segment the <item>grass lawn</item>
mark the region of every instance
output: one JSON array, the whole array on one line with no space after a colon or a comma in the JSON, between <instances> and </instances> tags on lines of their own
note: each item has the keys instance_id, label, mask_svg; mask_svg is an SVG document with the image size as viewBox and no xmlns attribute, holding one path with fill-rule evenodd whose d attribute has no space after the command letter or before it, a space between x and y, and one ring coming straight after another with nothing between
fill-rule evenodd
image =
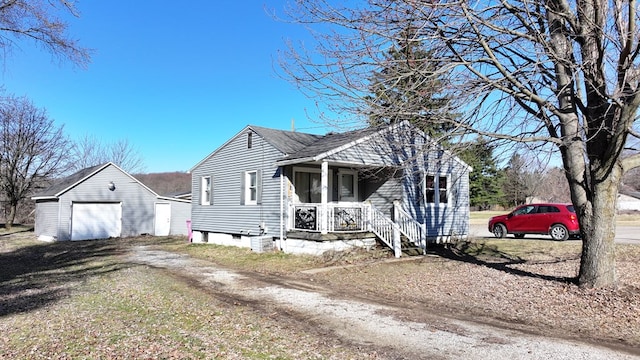
<instances>
[{"instance_id":1,"label":"grass lawn","mask_svg":"<svg viewBox=\"0 0 640 360\"><path fill-rule=\"evenodd\" d=\"M0 234L0 358L58 359L95 358L249 359L374 359L385 357L369 349L357 348L272 310L268 311L221 296L213 290L190 282L186 276L133 262L127 255L132 246L144 245L185 254L239 271L285 277L329 289L334 296L395 304L407 311L407 319L425 312L481 321L554 336L601 342L634 348L640 347L640 253L640 246L617 245L618 288L593 291L577 287L572 281L579 267L580 241L559 242L539 240L491 239L462 242L453 247L431 249L430 255L396 261L388 250L335 253L320 257L290 255L277 252L255 253L247 249L187 243L184 237L145 237L96 241L45 243L35 241L28 231L11 236ZM327 271L303 272L325 267ZM486 219L486 215L471 215L477 219Z\"/></svg>"},{"instance_id":2,"label":"grass lawn","mask_svg":"<svg viewBox=\"0 0 640 360\"><path fill-rule=\"evenodd\" d=\"M214 294L159 269L138 265L127 260L127 250L131 245L148 244L177 248L184 244L184 238L137 238L118 240L46 243L23 238L11 240L0 237L0 358L9 359L212 359L371 359L370 354L343 346L336 339L324 339L315 333L292 327L252 308L217 298ZM245 263L258 262L259 258L247 257Z\"/></svg>"}]
</instances>

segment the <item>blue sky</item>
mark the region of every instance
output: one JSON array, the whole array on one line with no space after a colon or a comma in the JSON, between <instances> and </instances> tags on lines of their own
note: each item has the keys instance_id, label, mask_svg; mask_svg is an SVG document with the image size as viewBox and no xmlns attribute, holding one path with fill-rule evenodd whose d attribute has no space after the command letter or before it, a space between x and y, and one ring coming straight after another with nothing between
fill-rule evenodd
<instances>
[{"instance_id":1,"label":"blue sky","mask_svg":"<svg viewBox=\"0 0 640 360\"><path fill-rule=\"evenodd\" d=\"M74 140L89 134L107 143L126 138L143 157L148 172L186 171L248 124L289 130L294 118L296 130L315 133L327 132L322 125L309 119L316 111L314 102L306 98L291 84L276 75L278 51L283 50L287 39L300 40L307 34L301 27L276 21L266 14L265 9L273 9L281 15L285 0L212 1L206 0L182 2L156 1L152 2L114 0L110 1L82 1L76 4L81 16L70 20L70 34L84 46L96 50L86 71L66 63L61 64L45 51L34 48L30 42L19 42L20 48L4 59L0 74L5 93L26 96L41 108L45 108L57 125L64 125L66 134Z\"/></svg>"}]
</instances>

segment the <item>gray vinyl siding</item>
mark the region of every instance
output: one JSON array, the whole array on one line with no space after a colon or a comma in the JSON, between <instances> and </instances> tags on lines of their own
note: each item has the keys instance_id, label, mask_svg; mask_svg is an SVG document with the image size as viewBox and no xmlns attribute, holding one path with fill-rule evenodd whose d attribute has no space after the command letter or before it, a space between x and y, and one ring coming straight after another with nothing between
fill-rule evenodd
<instances>
[{"instance_id":1,"label":"gray vinyl siding","mask_svg":"<svg viewBox=\"0 0 640 360\"><path fill-rule=\"evenodd\" d=\"M383 141L378 137L373 137L372 139L363 142L331 155L326 158L332 162L354 164L368 166L396 166L398 163L398 153L394 151L391 145Z\"/></svg>"},{"instance_id":2,"label":"gray vinyl siding","mask_svg":"<svg viewBox=\"0 0 640 360\"><path fill-rule=\"evenodd\" d=\"M252 148L247 148L247 132L242 132L192 169L192 214L191 218L193 229L198 231L250 235L260 235L260 224L264 223L267 227L266 235L279 236L280 226L280 178L278 167L274 165L275 161L281 159L284 154L277 150L256 133L252 134ZM242 205L242 184L241 177L244 172L258 170L260 187L261 198L258 205ZM212 193L210 205L201 205L201 180L203 176L212 176Z\"/></svg>"},{"instance_id":3,"label":"gray vinyl siding","mask_svg":"<svg viewBox=\"0 0 640 360\"><path fill-rule=\"evenodd\" d=\"M375 208L381 211L390 218L392 217L393 202L397 200L401 201L403 198L402 179L402 175L391 171L386 171L379 174L380 178L363 179L361 182L363 190L361 194L364 201L370 201Z\"/></svg>"},{"instance_id":4,"label":"gray vinyl siding","mask_svg":"<svg viewBox=\"0 0 640 360\"><path fill-rule=\"evenodd\" d=\"M404 206L415 219L422 223L426 223L427 237L462 235L467 235L469 230L469 170L467 166L456 158L442 151L432 151L424 155L424 167L420 166L412 171L407 171L403 181L405 192ZM421 193L416 193L417 188L415 178L417 173L439 176L448 176L448 184L449 188L448 195L449 200L447 204L424 204Z\"/></svg>"},{"instance_id":5,"label":"gray vinyl siding","mask_svg":"<svg viewBox=\"0 0 640 360\"><path fill-rule=\"evenodd\" d=\"M113 166L108 166L63 194L59 198L60 213L59 240L69 240L71 235L72 202L93 203L122 203L122 228L121 237L134 236L142 234L154 234L154 222L156 195L142 186L139 182L128 176ZM108 190L108 185L112 180L117 188L113 191Z\"/></svg>"},{"instance_id":6,"label":"gray vinyl siding","mask_svg":"<svg viewBox=\"0 0 640 360\"><path fill-rule=\"evenodd\" d=\"M59 222L58 211L59 205L57 200L40 200L36 202L36 219L34 232L36 236L45 236L53 238L57 238L58 234L58 220Z\"/></svg>"},{"instance_id":7,"label":"gray vinyl siding","mask_svg":"<svg viewBox=\"0 0 640 360\"><path fill-rule=\"evenodd\" d=\"M191 203L178 201L169 201L171 204L171 214L170 235L187 235L187 227L186 223L191 217Z\"/></svg>"}]
</instances>

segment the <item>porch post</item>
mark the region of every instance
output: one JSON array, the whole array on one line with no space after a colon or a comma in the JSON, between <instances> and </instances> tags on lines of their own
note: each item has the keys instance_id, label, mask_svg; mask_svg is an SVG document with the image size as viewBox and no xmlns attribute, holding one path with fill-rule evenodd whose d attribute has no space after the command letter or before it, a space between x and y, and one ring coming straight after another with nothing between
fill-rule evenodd
<instances>
[{"instance_id":1,"label":"porch post","mask_svg":"<svg viewBox=\"0 0 640 360\"><path fill-rule=\"evenodd\" d=\"M321 234L328 234L328 221L329 221L327 212L328 210L328 176L329 172L327 160L321 163L321 207L320 228Z\"/></svg>"}]
</instances>

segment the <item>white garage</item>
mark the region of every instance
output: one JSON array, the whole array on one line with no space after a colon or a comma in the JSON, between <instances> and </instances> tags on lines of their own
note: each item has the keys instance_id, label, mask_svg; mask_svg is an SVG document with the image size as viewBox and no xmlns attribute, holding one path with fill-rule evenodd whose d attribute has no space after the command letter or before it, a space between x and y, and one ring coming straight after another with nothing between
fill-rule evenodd
<instances>
[{"instance_id":1,"label":"white garage","mask_svg":"<svg viewBox=\"0 0 640 360\"><path fill-rule=\"evenodd\" d=\"M122 203L72 203L72 210L71 233L71 240L103 239L113 237L120 237L122 230Z\"/></svg>"},{"instance_id":2,"label":"white garage","mask_svg":"<svg viewBox=\"0 0 640 360\"><path fill-rule=\"evenodd\" d=\"M57 181L52 186L31 198L36 201L35 224L35 234L42 240L53 241L99 239L145 235L188 235L187 222L191 212L190 200L178 199L159 195L113 163L107 163L85 169Z\"/></svg>"}]
</instances>

